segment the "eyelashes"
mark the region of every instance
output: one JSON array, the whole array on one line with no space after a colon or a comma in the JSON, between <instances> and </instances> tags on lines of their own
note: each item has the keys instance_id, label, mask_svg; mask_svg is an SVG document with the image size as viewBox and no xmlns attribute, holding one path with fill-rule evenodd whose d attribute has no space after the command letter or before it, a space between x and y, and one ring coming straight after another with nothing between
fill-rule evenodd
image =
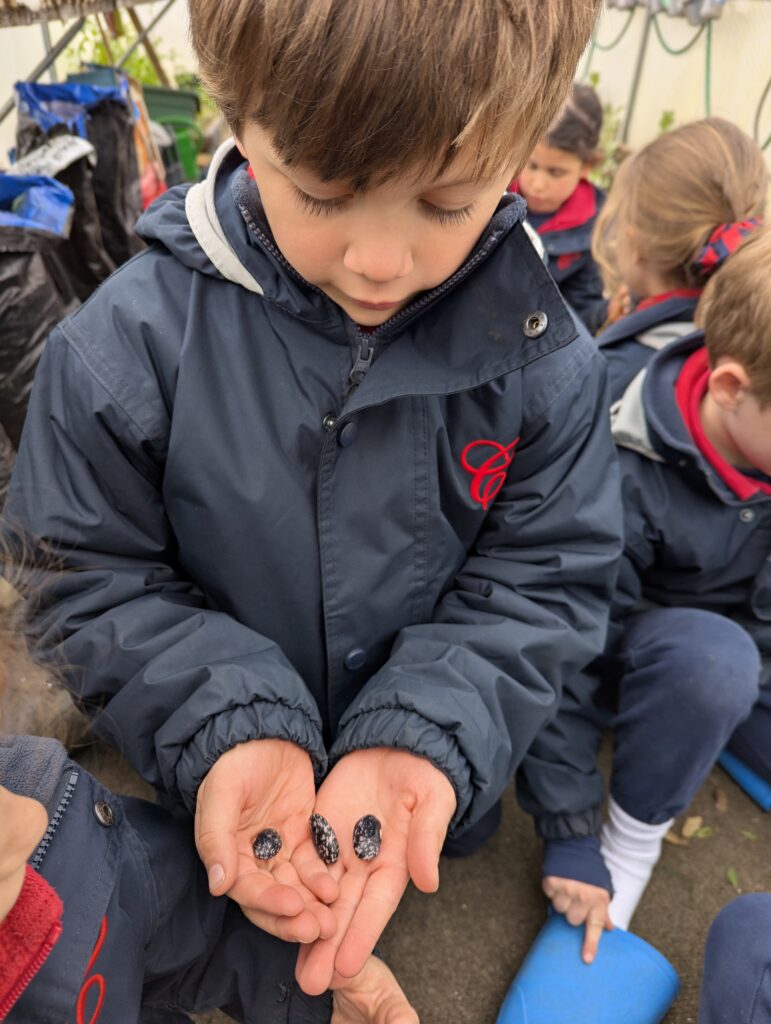
<instances>
[{"instance_id":1,"label":"eyelashes","mask_svg":"<svg viewBox=\"0 0 771 1024\"><path fill-rule=\"evenodd\" d=\"M297 201L314 215L327 216L344 208L351 201L349 196L322 200L307 193L292 184L294 195ZM430 219L442 225L448 225L461 223L470 217L475 207L473 202L459 209L447 210L421 199L419 203L424 214Z\"/></svg>"}]
</instances>

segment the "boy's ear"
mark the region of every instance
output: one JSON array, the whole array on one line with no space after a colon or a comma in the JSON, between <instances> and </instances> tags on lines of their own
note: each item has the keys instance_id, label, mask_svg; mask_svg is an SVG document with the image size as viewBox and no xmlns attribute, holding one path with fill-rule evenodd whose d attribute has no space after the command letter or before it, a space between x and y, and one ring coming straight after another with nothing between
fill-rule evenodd
<instances>
[{"instance_id":1,"label":"boy's ear","mask_svg":"<svg viewBox=\"0 0 771 1024\"><path fill-rule=\"evenodd\" d=\"M732 411L736 409L744 393L748 392L750 385L750 380L746 370L740 363L734 360L724 358L719 362L717 367L711 372L708 387L710 395L719 407L726 411Z\"/></svg>"}]
</instances>

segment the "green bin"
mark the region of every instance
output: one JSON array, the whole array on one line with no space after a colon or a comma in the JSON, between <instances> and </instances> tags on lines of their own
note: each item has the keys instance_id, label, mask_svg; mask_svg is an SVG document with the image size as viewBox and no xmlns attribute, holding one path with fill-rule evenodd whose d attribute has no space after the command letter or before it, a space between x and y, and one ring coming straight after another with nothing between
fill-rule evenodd
<instances>
[{"instance_id":1,"label":"green bin","mask_svg":"<svg viewBox=\"0 0 771 1024\"><path fill-rule=\"evenodd\" d=\"M173 133L181 163L187 180L196 180L200 177L196 159L204 145L204 138L196 120L200 105L198 94L191 90L179 90L153 86L144 86L145 100L151 119L164 125Z\"/></svg>"}]
</instances>

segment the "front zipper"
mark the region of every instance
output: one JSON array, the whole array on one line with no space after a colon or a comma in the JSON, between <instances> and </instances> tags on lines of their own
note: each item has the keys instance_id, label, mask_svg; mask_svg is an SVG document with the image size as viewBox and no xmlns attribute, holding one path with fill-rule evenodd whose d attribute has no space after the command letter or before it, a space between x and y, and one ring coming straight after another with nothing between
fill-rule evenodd
<instances>
[{"instance_id":1,"label":"front zipper","mask_svg":"<svg viewBox=\"0 0 771 1024\"><path fill-rule=\"evenodd\" d=\"M68 805L72 798L79 775L79 770L71 769L66 772L59 785L57 792L57 798L54 804L56 809L51 817L47 828L42 839L29 863L34 870L39 872L43 861Z\"/></svg>"},{"instance_id":2,"label":"front zipper","mask_svg":"<svg viewBox=\"0 0 771 1024\"><path fill-rule=\"evenodd\" d=\"M344 398L344 405L349 400L353 393L363 381L373 362L376 350L376 344L371 344L368 335L360 334L359 349L353 366L348 377L349 385Z\"/></svg>"}]
</instances>

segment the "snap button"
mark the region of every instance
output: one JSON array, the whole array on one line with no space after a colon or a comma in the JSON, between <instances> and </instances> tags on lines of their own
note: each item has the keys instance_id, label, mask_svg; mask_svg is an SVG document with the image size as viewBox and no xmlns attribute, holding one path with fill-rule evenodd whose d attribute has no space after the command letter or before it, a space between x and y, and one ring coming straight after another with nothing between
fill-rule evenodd
<instances>
[{"instance_id":1,"label":"snap button","mask_svg":"<svg viewBox=\"0 0 771 1024\"><path fill-rule=\"evenodd\" d=\"M755 517L755 512L751 509L747 508L741 510L740 514L740 518L742 522L748 523L753 521Z\"/></svg>"},{"instance_id":2,"label":"snap button","mask_svg":"<svg viewBox=\"0 0 771 1024\"><path fill-rule=\"evenodd\" d=\"M115 820L114 812L109 804L103 801L97 801L94 805L94 812L99 824L105 827L109 827L113 825Z\"/></svg>"},{"instance_id":3,"label":"snap button","mask_svg":"<svg viewBox=\"0 0 771 1024\"><path fill-rule=\"evenodd\" d=\"M351 671L357 670L363 666L366 660L366 652L361 648L353 648L346 656L344 662L345 668Z\"/></svg>"},{"instance_id":4,"label":"snap button","mask_svg":"<svg viewBox=\"0 0 771 1024\"><path fill-rule=\"evenodd\" d=\"M343 447L347 447L353 443L358 433L358 426L353 422L348 421L341 429L338 435L338 443Z\"/></svg>"},{"instance_id":5,"label":"snap button","mask_svg":"<svg viewBox=\"0 0 771 1024\"><path fill-rule=\"evenodd\" d=\"M337 422L337 418L333 413L329 413L324 416L322 421L322 425L325 430L329 431L333 429Z\"/></svg>"},{"instance_id":6,"label":"snap button","mask_svg":"<svg viewBox=\"0 0 771 1024\"><path fill-rule=\"evenodd\" d=\"M527 315L523 324L523 331L526 337L531 338L538 338L544 334L548 326L548 315L543 311L534 311Z\"/></svg>"}]
</instances>

